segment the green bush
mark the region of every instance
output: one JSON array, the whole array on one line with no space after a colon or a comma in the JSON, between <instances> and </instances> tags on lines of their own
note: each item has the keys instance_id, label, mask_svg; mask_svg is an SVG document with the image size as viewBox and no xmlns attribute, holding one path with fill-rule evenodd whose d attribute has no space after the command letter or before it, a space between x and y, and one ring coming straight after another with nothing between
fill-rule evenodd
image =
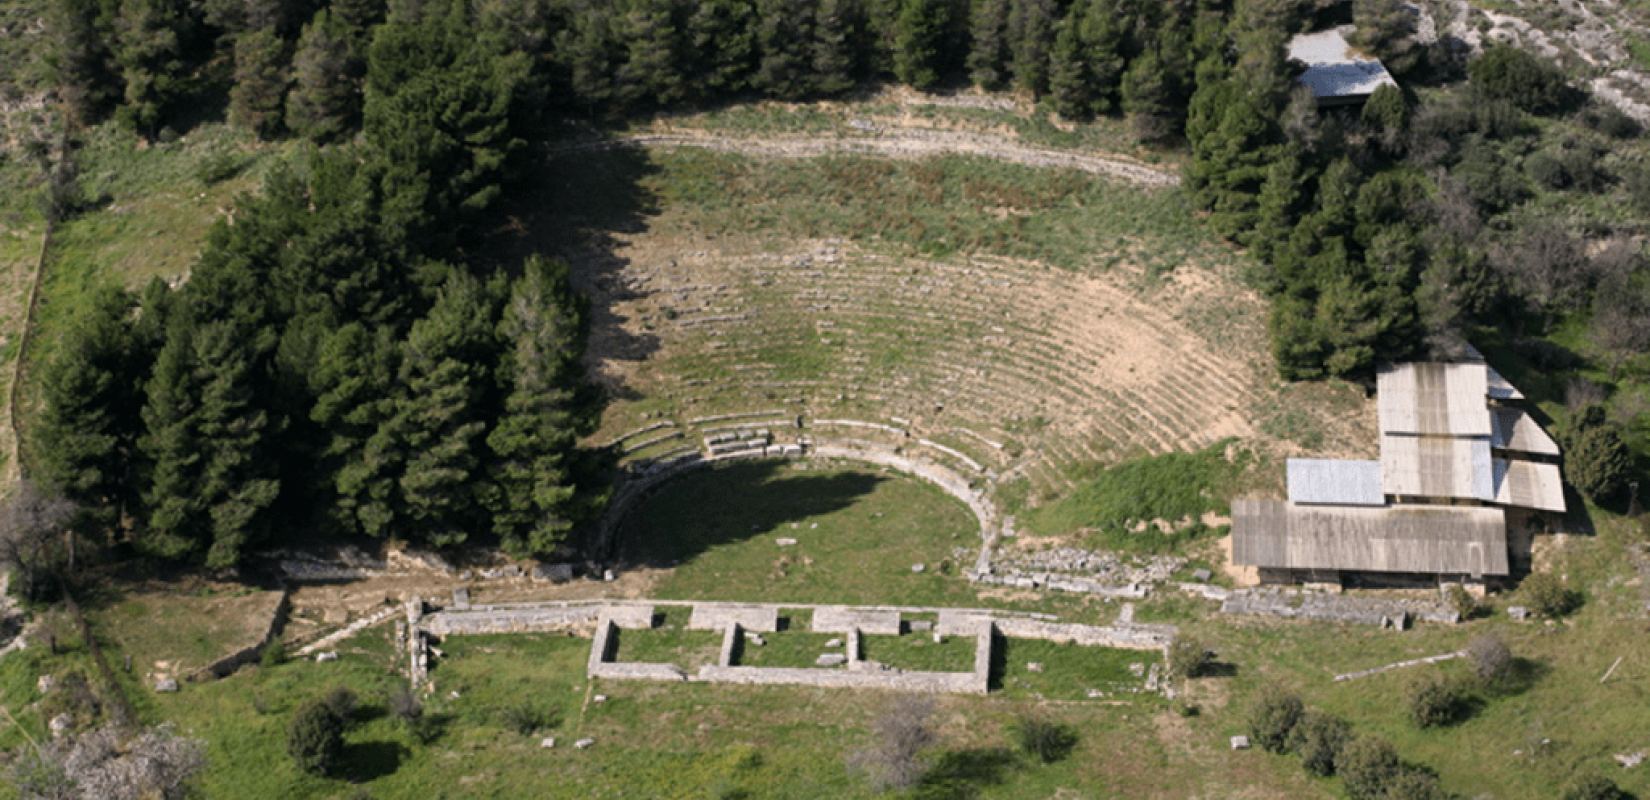
<instances>
[{"instance_id":1,"label":"green bush","mask_svg":"<svg viewBox=\"0 0 1650 800\"><path fill-rule=\"evenodd\" d=\"M1434 672L1424 674L1410 683L1403 697L1408 718L1416 727L1423 728L1451 725L1460 720L1468 710L1468 697L1459 682L1443 674Z\"/></svg>"},{"instance_id":2,"label":"green bush","mask_svg":"<svg viewBox=\"0 0 1650 800\"><path fill-rule=\"evenodd\" d=\"M1514 658L1509 648L1500 638L1492 634L1485 634L1475 638L1468 646L1467 653L1475 674L1487 686L1493 686L1505 680L1514 668Z\"/></svg>"},{"instance_id":3,"label":"green bush","mask_svg":"<svg viewBox=\"0 0 1650 800\"><path fill-rule=\"evenodd\" d=\"M1313 710L1302 715L1288 737L1288 748L1301 757L1303 769L1315 776L1329 776L1335 774L1337 761L1341 752L1353 738L1351 726L1345 721L1329 713Z\"/></svg>"},{"instance_id":4,"label":"green bush","mask_svg":"<svg viewBox=\"0 0 1650 800\"><path fill-rule=\"evenodd\" d=\"M1518 48L1504 45L1493 45L1467 66L1472 88L1480 97L1509 101L1522 110L1532 113L1543 114L1559 110L1570 102L1572 93L1561 70L1533 54Z\"/></svg>"},{"instance_id":5,"label":"green bush","mask_svg":"<svg viewBox=\"0 0 1650 800\"><path fill-rule=\"evenodd\" d=\"M305 704L295 712L289 724L287 734L287 751L301 771L318 775L325 775L335 762L342 748L342 738L345 726L343 721L325 700L316 700Z\"/></svg>"},{"instance_id":6,"label":"green bush","mask_svg":"<svg viewBox=\"0 0 1650 800\"><path fill-rule=\"evenodd\" d=\"M346 687L340 686L335 686L324 696L323 701L336 716L347 724L356 709L358 699L354 692Z\"/></svg>"},{"instance_id":7,"label":"green bush","mask_svg":"<svg viewBox=\"0 0 1650 800\"><path fill-rule=\"evenodd\" d=\"M1460 584L1451 584L1445 593L1444 600L1454 610L1458 613L1463 621L1471 619L1479 614L1481 607L1479 601Z\"/></svg>"},{"instance_id":8,"label":"green bush","mask_svg":"<svg viewBox=\"0 0 1650 800\"><path fill-rule=\"evenodd\" d=\"M1551 573L1534 573L1525 578L1519 590L1527 606L1536 614L1550 618L1559 618L1576 610L1581 604L1581 598L1579 594L1565 585L1563 581Z\"/></svg>"},{"instance_id":9,"label":"green bush","mask_svg":"<svg viewBox=\"0 0 1650 800\"><path fill-rule=\"evenodd\" d=\"M1187 678L1196 677L1203 673L1213 661L1213 654L1202 639L1188 636L1177 636L1169 647L1167 667L1171 678Z\"/></svg>"},{"instance_id":10,"label":"green bush","mask_svg":"<svg viewBox=\"0 0 1650 800\"><path fill-rule=\"evenodd\" d=\"M1270 752L1280 753L1287 751L1290 736L1303 714L1303 704L1299 697L1275 687L1267 687L1249 714L1248 733L1254 743Z\"/></svg>"},{"instance_id":11,"label":"green bush","mask_svg":"<svg viewBox=\"0 0 1650 800\"><path fill-rule=\"evenodd\" d=\"M1392 746L1386 740L1370 735L1358 735L1345 745L1336 759L1337 772L1342 778L1349 796L1354 800L1373 800L1384 797L1386 786L1393 781L1405 770Z\"/></svg>"},{"instance_id":12,"label":"green bush","mask_svg":"<svg viewBox=\"0 0 1650 800\"><path fill-rule=\"evenodd\" d=\"M1625 800L1631 796L1624 792L1611 780L1596 773L1585 773L1577 776L1568 783L1560 796L1560 800Z\"/></svg>"},{"instance_id":13,"label":"green bush","mask_svg":"<svg viewBox=\"0 0 1650 800\"><path fill-rule=\"evenodd\" d=\"M271 669L284 663L287 657L284 641L277 637L265 645L259 654L260 666L266 669Z\"/></svg>"},{"instance_id":14,"label":"green bush","mask_svg":"<svg viewBox=\"0 0 1650 800\"><path fill-rule=\"evenodd\" d=\"M1564 477L1579 491L1595 502L1614 496L1624 487L1632 467L1632 456L1621 436L1619 426L1602 420L1602 414L1586 415L1571 433L1563 437L1565 448L1565 462Z\"/></svg>"},{"instance_id":15,"label":"green bush","mask_svg":"<svg viewBox=\"0 0 1650 800\"><path fill-rule=\"evenodd\" d=\"M1053 763L1068 756L1079 740L1072 727L1025 715L1012 725L1012 730L1016 743L1024 753L1042 763Z\"/></svg>"},{"instance_id":16,"label":"green bush","mask_svg":"<svg viewBox=\"0 0 1650 800\"><path fill-rule=\"evenodd\" d=\"M556 727L560 723L559 710L546 708L530 701L526 701L503 708L500 712L500 719L504 727L521 735L530 735L540 731Z\"/></svg>"}]
</instances>

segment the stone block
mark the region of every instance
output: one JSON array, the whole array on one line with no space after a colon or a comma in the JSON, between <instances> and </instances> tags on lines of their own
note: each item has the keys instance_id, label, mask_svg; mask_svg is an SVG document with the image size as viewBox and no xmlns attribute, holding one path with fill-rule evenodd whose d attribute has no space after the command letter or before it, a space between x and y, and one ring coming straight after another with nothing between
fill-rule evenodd
<instances>
[{"instance_id":1,"label":"stone block","mask_svg":"<svg viewBox=\"0 0 1650 800\"><path fill-rule=\"evenodd\" d=\"M781 537L776 539L777 546L784 547L793 546L797 544L798 540L794 538L785 537Z\"/></svg>"},{"instance_id":2,"label":"stone block","mask_svg":"<svg viewBox=\"0 0 1650 800\"><path fill-rule=\"evenodd\" d=\"M824 646L828 648L839 648L843 646L843 641L838 638L833 638L826 641Z\"/></svg>"},{"instance_id":3,"label":"stone block","mask_svg":"<svg viewBox=\"0 0 1650 800\"><path fill-rule=\"evenodd\" d=\"M339 660L339 654L335 651L327 651L316 654L315 661L318 663L325 663L334 662Z\"/></svg>"},{"instance_id":4,"label":"stone block","mask_svg":"<svg viewBox=\"0 0 1650 800\"><path fill-rule=\"evenodd\" d=\"M1246 735L1237 735L1231 737L1230 742L1231 749L1236 750L1242 750L1249 749L1251 745L1249 739Z\"/></svg>"},{"instance_id":5,"label":"stone block","mask_svg":"<svg viewBox=\"0 0 1650 800\"><path fill-rule=\"evenodd\" d=\"M911 572L916 573L923 573L926 568L924 564L919 563L911 565Z\"/></svg>"},{"instance_id":6,"label":"stone block","mask_svg":"<svg viewBox=\"0 0 1650 800\"><path fill-rule=\"evenodd\" d=\"M49 723L49 729L52 736L57 737L64 735L73 727L73 717L66 713L53 717Z\"/></svg>"},{"instance_id":7,"label":"stone block","mask_svg":"<svg viewBox=\"0 0 1650 800\"><path fill-rule=\"evenodd\" d=\"M37 678L37 689L42 695L50 692L55 688L56 684L55 676L49 675L42 675Z\"/></svg>"},{"instance_id":8,"label":"stone block","mask_svg":"<svg viewBox=\"0 0 1650 800\"><path fill-rule=\"evenodd\" d=\"M179 691L179 684L175 679L167 678L156 682L155 691L159 693L173 693Z\"/></svg>"},{"instance_id":9,"label":"stone block","mask_svg":"<svg viewBox=\"0 0 1650 800\"><path fill-rule=\"evenodd\" d=\"M595 739L591 738L586 738L578 740L574 744L575 749L585 749L595 744Z\"/></svg>"},{"instance_id":10,"label":"stone block","mask_svg":"<svg viewBox=\"0 0 1650 800\"><path fill-rule=\"evenodd\" d=\"M1200 568L1193 571L1192 576L1195 581L1202 582L1208 582L1212 577L1211 570Z\"/></svg>"},{"instance_id":11,"label":"stone block","mask_svg":"<svg viewBox=\"0 0 1650 800\"><path fill-rule=\"evenodd\" d=\"M928 621L911 621L906 624L911 632L929 632L933 630L933 623Z\"/></svg>"},{"instance_id":12,"label":"stone block","mask_svg":"<svg viewBox=\"0 0 1650 800\"><path fill-rule=\"evenodd\" d=\"M1528 619L1531 615L1529 608L1522 606L1512 606L1507 609L1508 614L1512 619L1522 621Z\"/></svg>"},{"instance_id":13,"label":"stone block","mask_svg":"<svg viewBox=\"0 0 1650 800\"><path fill-rule=\"evenodd\" d=\"M555 747L556 741L555 737L546 737L540 741L540 747L544 749L551 749Z\"/></svg>"},{"instance_id":14,"label":"stone block","mask_svg":"<svg viewBox=\"0 0 1650 800\"><path fill-rule=\"evenodd\" d=\"M1044 672L1044 665L1039 662L1027 662L1027 668L1028 672L1036 673L1040 673Z\"/></svg>"},{"instance_id":15,"label":"stone block","mask_svg":"<svg viewBox=\"0 0 1650 800\"><path fill-rule=\"evenodd\" d=\"M453 591L453 601L452 606L453 610L469 610L470 606L470 595L468 587L456 587Z\"/></svg>"},{"instance_id":16,"label":"stone block","mask_svg":"<svg viewBox=\"0 0 1650 800\"><path fill-rule=\"evenodd\" d=\"M746 641L755 646L765 646L766 642L764 638L758 634L754 633L751 633L746 636Z\"/></svg>"},{"instance_id":17,"label":"stone block","mask_svg":"<svg viewBox=\"0 0 1650 800\"><path fill-rule=\"evenodd\" d=\"M847 655L836 653L821 654L815 661L815 666L826 667L842 666L847 660Z\"/></svg>"},{"instance_id":18,"label":"stone block","mask_svg":"<svg viewBox=\"0 0 1650 800\"><path fill-rule=\"evenodd\" d=\"M571 581L574 576L572 564L560 563L562 564L541 564L534 568L531 576L534 580L543 581L548 581L554 584L563 584Z\"/></svg>"}]
</instances>

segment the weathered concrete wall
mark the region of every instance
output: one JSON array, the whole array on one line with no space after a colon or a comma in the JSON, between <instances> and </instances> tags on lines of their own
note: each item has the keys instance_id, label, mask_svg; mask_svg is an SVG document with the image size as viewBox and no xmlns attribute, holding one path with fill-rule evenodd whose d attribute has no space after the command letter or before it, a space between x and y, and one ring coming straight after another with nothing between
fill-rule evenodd
<instances>
[{"instance_id":1,"label":"weathered concrete wall","mask_svg":"<svg viewBox=\"0 0 1650 800\"><path fill-rule=\"evenodd\" d=\"M602 610L598 605L581 607L483 611L452 611L436 613L424 619L422 626L431 633L439 636L525 632L559 630L591 624L597 620Z\"/></svg>"},{"instance_id":2,"label":"weathered concrete wall","mask_svg":"<svg viewBox=\"0 0 1650 800\"><path fill-rule=\"evenodd\" d=\"M1239 590L1231 593L1222 604L1221 612L1231 614L1251 614L1334 622L1383 625L1404 615L1418 619L1449 624L1459 623L1459 613L1440 603L1350 596L1274 588Z\"/></svg>"},{"instance_id":3,"label":"weathered concrete wall","mask_svg":"<svg viewBox=\"0 0 1650 800\"><path fill-rule=\"evenodd\" d=\"M731 667L735 653L743 637L743 632L739 624L735 623L726 626L718 660L718 667Z\"/></svg>"},{"instance_id":4,"label":"weathered concrete wall","mask_svg":"<svg viewBox=\"0 0 1650 800\"><path fill-rule=\"evenodd\" d=\"M1070 641L1083 646L1100 646L1124 649L1147 650L1160 650L1168 646L1174 639L1172 630L1140 626L1091 626L1055 623L1020 619L999 619L994 622L1002 635L1011 638L1036 639L1064 642Z\"/></svg>"}]
</instances>

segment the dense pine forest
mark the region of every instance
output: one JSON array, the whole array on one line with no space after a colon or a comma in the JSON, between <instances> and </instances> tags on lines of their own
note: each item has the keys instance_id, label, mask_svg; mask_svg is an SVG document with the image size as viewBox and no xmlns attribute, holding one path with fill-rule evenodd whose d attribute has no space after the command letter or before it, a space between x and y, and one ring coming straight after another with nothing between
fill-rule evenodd
<instances>
[{"instance_id":1,"label":"dense pine forest","mask_svg":"<svg viewBox=\"0 0 1650 800\"><path fill-rule=\"evenodd\" d=\"M1650 346L1650 296L1635 236L1650 202L1650 169L1613 153L1639 135L1638 124L1576 88L1559 68L1523 51L1495 45L1476 56L1449 35L1424 40L1398 0L971 0L50 0L37 74L62 105L69 135L112 120L159 142L185 135L209 107L262 138L310 142L214 230L187 283L151 285L138 296L107 288L37 373L45 403L30 439L33 478L80 505L87 532L120 526L143 554L213 567L234 566L275 531L319 530L450 547L484 530L517 555L550 553L603 506L602 455L577 448L600 414L600 398L581 374L585 311L562 263L538 257L503 265L475 257L494 211L555 131L673 109L764 98L800 101L840 96L886 81L940 91L973 87L1031 94L1063 118L1120 117L1145 147L1190 150L1185 183L1215 231L1254 254L1251 281L1274 300L1270 328L1283 379L1371 379L1376 362L1452 351L1476 324L1538 334L1561 320L1592 320L1591 337L1621 365ZM1381 57L1404 89L1383 88L1360 110L1319 112L1284 54L1291 34L1347 20L1359 25L1358 44ZM1602 498L1619 490L1628 469L1619 421L1588 413L1573 435L1601 440L1605 475L1583 489ZM61 169L52 187L53 214L72 215L90 203ZM1625 200L1604 211L1569 213L1611 193Z\"/></svg>"}]
</instances>

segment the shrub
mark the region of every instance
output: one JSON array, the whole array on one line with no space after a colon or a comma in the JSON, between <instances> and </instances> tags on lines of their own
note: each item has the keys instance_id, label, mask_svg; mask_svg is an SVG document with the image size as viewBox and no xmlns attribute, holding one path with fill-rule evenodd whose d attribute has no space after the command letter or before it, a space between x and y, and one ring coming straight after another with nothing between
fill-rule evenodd
<instances>
[{"instance_id":1,"label":"shrub","mask_svg":"<svg viewBox=\"0 0 1650 800\"><path fill-rule=\"evenodd\" d=\"M1519 48L1495 44L1467 66L1473 91L1483 98L1509 101L1524 111L1541 114L1558 110L1570 102L1572 93L1561 70L1538 57Z\"/></svg>"},{"instance_id":2,"label":"shrub","mask_svg":"<svg viewBox=\"0 0 1650 800\"><path fill-rule=\"evenodd\" d=\"M1523 580L1520 590L1525 602L1532 611L1544 617L1557 618L1570 613L1580 606L1581 599L1578 593L1570 589L1556 576L1550 573L1534 573Z\"/></svg>"},{"instance_id":3,"label":"shrub","mask_svg":"<svg viewBox=\"0 0 1650 800\"><path fill-rule=\"evenodd\" d=\"M334 686L322 700L339 719L347 724L356 709L358 699L354 692L344 686Z\"/></svg>"},{"instance_id":4,"label":"shrub","mask_svg":"<svg viewBox=\"0 0 1650 800\"><path fill-rule=\"evenodd\" d=\"M301 771L318 775L326 775L341 751L344 722L324 700L317 700L305 704L296 711L289 724L287 735L287 750Z\"/></svg>"},{"instance_id":5,"label":"shrub","mask_svg":"<svg viewBox=\"0 0 1650 800\"><path fill-rule=\"evenodd\" d=\"M1617 787L1610 779L1596 773L1584 773L1574 778L1568 783L1560 796L1560 800L1625 800L1630 796Z\"/></svg>"},{"instance_id":6,"label":"shrub","mask_svg":"<svg viewBox=\"0 0 1650 800\"><path fill-rule=\"evenodd\" d=\"M848 758L849 769L867 776L877 791L908 788L920 782L928 770L922 756L938 739L929 723L934 709L933 699L923 696L903 696L888 703L873 725L875 736L870 747L852 754Z\"/></svg>"},{"instance_id":7,"label":"shrub","mask_svg":"<svg viewBox=\"0 0 1650 800\"><path fill-rule=\"evenodd\" d=\"M1250 713L1248 729L1250 737L1256 744L1270 752L1279 753L1287 749L1290 735L1303 714L1303 705L1299 697L1275 687L1266 688Z\"/></svg>"},{"instance_id":8,"label":"shrub","mask_svg":"<svg viewBox=\"0 0 1650 800\"><path fill-rule=\"evenodd\" d=\"M1463 716L1467 707L1467 696L1458 682L1443 674L1434 672L1412 681L1407 688L1403 699L1409 720L1418 728L1452 725Z\"/></svg>"},{"instance_id":9,"label":"shrub","mask_svg":"<svg viewBox=\"0 0 1650 800\"><path fill-rule=\"evenodd\" d=\"M1564 475L1575 488L1595 502L1616 495L1624 485L1632 467L1632 457L1616 425L1608 422L1578 426L1577 430L1565 437L1565 466Z\"/></svg>"},{"instance_id":10,"label":"shrub","mask_svg":"<svg viewBox=\"0 0 1650 800\"><path fill-rule=\"evenodd\" d=\"M1012 730L1016 743L1024 753L1045 764L1061 760L1071 753L1078 739L1075 731L1070 727L1026 715L1013 724Z\"/></svg>"},{"instance_id":11,"label":"shrub","mask_svg":"<svg viewBox=\"0 0 1650 800\"><path fill-rule=\"evenodd\" d=\"M1459 584L1451 584L1445 593L1444 599L1447 604L1460 615L1462 620L1470 619L1476 616L1480 610L1479 600Z\"/></svg>"},{"instance_id":12,"label":"shrub","mask_svg":"<svg viewBox=\"0 0 1650 800\"><path fill-rule=\"evenodd\" d=\"M1205 671L1213 659L1213 654L1200 638L1178 635L1170 646L1168 653L1168 669L1170 678L1187 678L1196 677Z\"/></svg>"},{"instance_id":13,"label":"shrub","mask_svg":"<svg viewBox=\"0 0 1650 800\"><path fill-rule=\"evenodd\" d=\"M559 723L559 710L541 707L529 700L503 708L500 713L502 722L506 728L522 735L530 735L538 731L556 727Z\"/></svg>"},{"instance_id":14,"label":"shrub","mask_svg":"<svg viewBox=\"0 0 1650 800\"><path fill-rule=\"evenodd\" d=\"M280 665L286 661L286 650L284 641L279 638L275 638L264 646L259 655L261 668L270 669Z\"/></svg>"},{"instance_id":15,"label":"shrub","mask_svg":"<svg viewBox=\"0 0 1650 800\"><path fill-rule=\"evenodd\" d=\"M387 696L387 704L393 714L404 722L410 724L417 722L423 715L423 708L417 697L407 684L398 684L395 688L391 689Z\"/></svg>"},{"instance_id":16,"label":"shrub","mask_svg":"<svg viewBox=\"0 0 1650 800\"><path fill-rule=\"evenodd\" d=\"M1353 738L1351 726L1343 720L1329 713L1313 710L1303 714L1289 735L1288 748L1301 756L1303 769L1315 776L1329 776L1335 774L1337 761L1341 752Z\"/></svg>"},{"instance_id":17,"label":"shrub","mask_svg":"<svg viewBox=\"0 0 1650 800\"><path fill-rule=\"evenodd\" d=\"M1359 735L1348 742L1336 760L1337 771L1342 778L1349 796L1354 800L1373 800L1384 796L1386 786L1394 781L1404 770L1395 750L1383 739L1369 735Z\"/></svg>"},{"instance_id":18,"label":"shrub","mask_svg":"<svg viewBox=\"0 0 1650 800\"><path fill-rule=\"evenodd\" d=\"M1476 638L1468 645L1467 653L1475 674L1486 686L1498 683L1507 677L1513 667L1514 661L1511 651L1501 639L1491 634L1485 634Z\"/></svg>"}]
</instances>

